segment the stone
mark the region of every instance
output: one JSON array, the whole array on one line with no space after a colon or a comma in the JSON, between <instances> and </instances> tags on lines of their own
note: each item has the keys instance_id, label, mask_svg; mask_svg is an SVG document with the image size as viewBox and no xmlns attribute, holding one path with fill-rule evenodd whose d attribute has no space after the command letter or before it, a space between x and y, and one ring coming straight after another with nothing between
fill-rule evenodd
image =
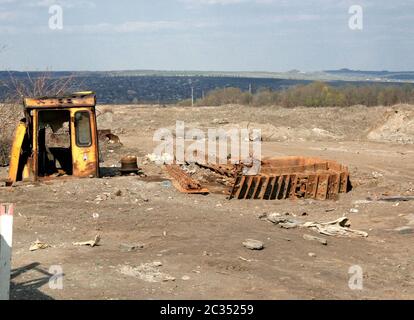
<instances>
[{"instance_id":1,"label":"stone","mask_svg":"<svg viewBox=\"0 0 414 320\"><path fill-rule=\"evenodd\" d=\"M289 229L298 227L301 225L300 221L297 220L289 217L288 215L281 216L281 215L277 213L273 213L267 216L267 220L275 224L280 226L282 228Z\"/></svg>"},{"instance_id":2,"label":"stone","mask_svg":"<svg viewBox=\"0 0 414 320\"><path fill-rule=\"evenodd\" d=\"M171 181L167 180L163 181L162 180L161 185L165 188L170 188L172 185Z\"/></svg>"},{"instance_id":3,"label":"stone","mask_svg":"<svg viewBox=\"0 0 414 320\"><path fill-rule=\"evenodd\" d=\"M406 226L402 226L404 227L400 227L393 230L397 231L400 234L410 234L414 233L414 229L412 227Z\"/></svg>"},{"instance_id":4,"label":"stone","mask_svg":"<svg viewBox=\"0 0 414 320\"><path fill-rule=\"evenodd\" d=\"M127 244L123 243L119 245L121 246L120 247L121 251L127 252L138 251L136 250L140 249L144 248L144 244Z\"/></svg>"},{"instance_id":5,"label":"stone","mask_svg":"<svg viewBox=\"0 0 414 320\"><path fill-rule=\"evenodd\" d=\"M243 246L247 248L247 249L254 250L262 250L264 248L264 244L260 241L252 239L247 239L243 242Z\"/></svg>"}]
</instances>

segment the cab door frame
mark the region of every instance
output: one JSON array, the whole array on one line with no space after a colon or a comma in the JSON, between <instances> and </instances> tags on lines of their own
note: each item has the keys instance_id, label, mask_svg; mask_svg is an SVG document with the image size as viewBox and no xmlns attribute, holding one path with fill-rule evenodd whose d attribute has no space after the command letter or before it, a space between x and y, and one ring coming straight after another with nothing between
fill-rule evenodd
<instances>
[{"instance_id":1,"label":"cab door frame","mask_svg":"<svg viewBox=\"0 0 414 320\"><path fill-rule=\"evenodd\" d=\"M93 108L88 107L70 108L71 126L71 133L72 131L71 140L72 150L73 172L73 176L82 177L99 177L99 155L97 141L97 130L95 113ZM79 134L77 126L78 126L76 116L80 113L87 113L89 118L90 142L88 145L82 145L79 141Z\"/></svg>"}]
</instances>

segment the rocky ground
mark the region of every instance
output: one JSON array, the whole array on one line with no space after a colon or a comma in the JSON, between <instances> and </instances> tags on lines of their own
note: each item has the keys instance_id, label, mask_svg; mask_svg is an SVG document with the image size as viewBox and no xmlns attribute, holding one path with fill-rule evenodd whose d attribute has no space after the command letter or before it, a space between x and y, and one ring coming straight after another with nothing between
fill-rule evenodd
<instances>
[{"instance_id":1,"label":"rocky ground","mask_svg":"<svg viewBox=\"0 0 414 320\"><path fill-rule=\"evenodd\" d=\"M101 163L105 177L98 179L57 179L42 183L23 183L10 188L0 187L0 202L12 202L16 204L14 228L12 298L17 299L286 299L379 299L414 299L413 239L414 235L414 201L377 201L379 197L396 195L407 196L414 195L414 119L412 106L381 107L323 108L253 108L234 106L195 108L140 106L102 106L98 120L100 129L110 129L119 136L122 144L101 143L105 162ZM176 120L184 121L187 128L261 128L263 138L262 151L264 156L302 155L335 160L350 167L353 190L334 201L298 200L267 201L255 200L228 200L219 185L208 195L190 195L180 193L167 181L169 177L162 169L144 158L154 150L153 133L160 128L174 129ZM352 228L367 232L369 237L346 237L326 236L302 227L286 229L267 221L265 216L277 213L300 222L327 222L345 216L349 218ZM122 155L137 155L144 176L113 176ZM261 250L251 250L242 245L247 239L259 240L265 247ZM93 240L98 233L102 239L97 246L74 246L74 242ZM363 273L362 291L352 286L356 269ZM50 282L50 277L56 270L64 272L62 286ZM50 246L34 251L28 249L36 240ZM323 244L304 235L322 237L328 242ZM0 177L7 176L7 168L0 168Z\"/></svg>"}]
</instances>

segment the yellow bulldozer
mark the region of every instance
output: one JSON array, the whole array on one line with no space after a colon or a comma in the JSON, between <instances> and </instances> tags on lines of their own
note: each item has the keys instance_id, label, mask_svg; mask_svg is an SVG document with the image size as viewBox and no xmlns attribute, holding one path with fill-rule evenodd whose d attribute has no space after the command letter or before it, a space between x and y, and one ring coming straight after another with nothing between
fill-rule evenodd
<instances>
[{"instance_id":1,"label":"yellow bulldozer","mask_svg":"<svg viewBox=\"0 0 414 320\"><path fill-rule=\"evenodd\" d=\"M96 104L96 96L94 92L78 92L70 95L54 97L24 98L24 112L25 118L21 120L15 132L11 153L8 179L7 184L11 185L17 181L28 181L45 180L59 176L90 177L99 177L99 153L96 114L95 108Z\"/></svg>"}]
</instances>

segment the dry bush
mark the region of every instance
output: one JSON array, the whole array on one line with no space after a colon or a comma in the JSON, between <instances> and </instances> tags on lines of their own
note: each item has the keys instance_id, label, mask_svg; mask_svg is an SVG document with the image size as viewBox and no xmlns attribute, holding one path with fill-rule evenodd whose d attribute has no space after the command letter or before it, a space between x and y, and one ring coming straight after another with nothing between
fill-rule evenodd
<instances>
[{"instance_id":1,"label":"dry bush","mask_svg":"<svg viewBox=\"0 0 414 320\"><path fill-rule=\"evenodd\" d=\"M4 166L8 165L10 149L12 141L14 131L18 122L23 116L22 107L16 104L2 104L0 107L0 166Z\"/></svg>"},{"instance_id":2,"label":"dry bush","mask_svg":"<svg viewBox=\"0 0 414 320\"><path fill-rule=\"evenodd\" d=\"M10 150L13 139L13 134L19 120L23 118L23 112L22 101L24 97L31 97L54 96L65 94L70 90L74 90L73 85L73 77L58 78L54 79L47 72L33 79L28 72L27 78L17 78L10 75L10 79L0 84L7 88L8 93L6 101L2 104L0 104L0 166L8 166Z\"/></svg>"},{"instance_id":3,"label":"dry bush","mask_svg":"<svg viewBox=\"0 0 414 320\"><path fill-rule=\"evenodd\" d=\"M21 103L23 97L32 97L55 96L63 95L73 90L74 77L72 76L60 78L53 78L50 73L44 73L33 78L32 78L28 72L26 78L18 78L10 74L10 79L3 84L8 92L7 100L12 103Z\"/></svg>"},{"instance_id":4,"label":"dry bush","mask_svg":"<svg viewBox=\"0 0 414 320\"><path fill-rule=\"evenodd\" d=\"M263 89L251 94L247 92L243 92L238 88L229 88L212 90L204 98L197 101L197 105L216 105L235 104L261 106L266 105L278 105L286 107L296 107L300 106L311 107L323 107L332 106L345 107L357 105L374 106L378 105L391 106L397 104L410 104L414 103L414 85L410 84L398 85L371 84L363 85L355 85L335 86L322 82L317 81L304 85L299 85L280 90ZM185 100L180 104L184 105L189 102Z\"/></svg>"},{"instance_id":5,"label":"dry bush","mask_svg":"<svg viewBox=\"0 0 414 320\"><path fill-rule=\"evenodd\" d=\"M214 106L230 104L236 104L247 105L252 102L252 95L248 92L242 92L240 88L227 87L229 88L216 89L209 92L204 98L197 101L195 105L208 106Z\"/></svg>"}]
</instances>

